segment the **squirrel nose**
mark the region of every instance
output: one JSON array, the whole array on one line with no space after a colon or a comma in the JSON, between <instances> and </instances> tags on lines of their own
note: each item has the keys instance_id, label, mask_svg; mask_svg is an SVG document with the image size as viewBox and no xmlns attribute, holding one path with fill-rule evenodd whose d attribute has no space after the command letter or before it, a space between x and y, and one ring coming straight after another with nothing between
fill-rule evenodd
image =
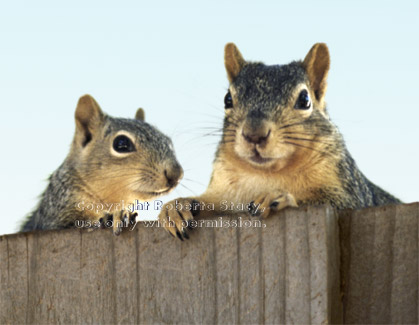
<instances>
[{"instance_id":1,"label":"squirrel nose","mask_svg":"<svg viewBox=\"0 0 419 325\"><path fill-rule=\"evenodd\" d=\"M271 130L268 130L267 132L264 130L253 132L251 132L247 133L244 129L242 132L242 135L246 141L253 144L262 145L266 143L269 136L271 132Z\"/></svg>"},{"instance_id":2,"label":"squirrel nose","mask_svg":"<svg viewBox=\"0 0 419 325\"><path fill-rule=\"evenodd\" d=\"M182 167L178 164L175 165L170 167L164 170L164 174L167 180L167 186L171 188L178 184L179 180L183 177L183 171Z\"/></svg>"}]
</instances>

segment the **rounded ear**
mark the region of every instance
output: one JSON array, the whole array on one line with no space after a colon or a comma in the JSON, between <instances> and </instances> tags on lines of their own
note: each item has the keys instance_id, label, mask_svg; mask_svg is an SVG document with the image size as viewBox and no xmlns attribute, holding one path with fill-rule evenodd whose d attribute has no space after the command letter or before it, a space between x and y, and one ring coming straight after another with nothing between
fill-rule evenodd
<instances>
[{"instance_id":1,"label":"rounded ear","mask_svg":"<svg viewBox=\"0 0 419 325\"><path fill-rule=\"evenodd\" d=\"M144 121L145 119L145 113L143 109L141 108L139 108L136 112L135 119L137 120Z\"/></svg>"},{"instance_id":2,"label":"rounded ear","mask_svg":"<svg viewBox=\"0 0 419 325\"><path fill-rule=\"evenodd\" d=\"M232 83L239 73L245 64L246 62L242 56L242 55L234 43L227 43L225 47L224 56L224 61L227 74L230 83Z\"/></svg>"},{"instance_id":3,"label":"rounded ear","mask_svg":"<svg viewBox=\"0 0 419 325\"><path fill-rule=\"evenodd\" d=\"M311 49L304 59L303 64L308 76L310 83L310 85L314 92L317 100L320 101L324 98L327 86L327 77L330 65L330 57L328 48L325 43L316 43Z\"/></svg>"},{"instance_id":4,"label":"rounded ear","mask_svg":"<svg viewBox=\"0 0 419 325\"><path fill-rule=\"evenodd\" d=\"M85 95L79 98L75 113L76 127L76 136L80 141L83 147L87 145L95 134L97 134L100 127L104 119L104 115L102 111L97 103L91 95Z\"/></svg>"}]
</instances>

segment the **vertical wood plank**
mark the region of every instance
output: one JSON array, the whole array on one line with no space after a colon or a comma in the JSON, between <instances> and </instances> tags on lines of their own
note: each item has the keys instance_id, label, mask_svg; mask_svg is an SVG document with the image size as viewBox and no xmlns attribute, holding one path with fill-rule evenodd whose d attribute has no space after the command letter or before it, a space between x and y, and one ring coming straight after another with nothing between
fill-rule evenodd
<instances>
[{"instance_id":1,"label":"vertical wood plank","mask_svg":"<svg viewBox=\"0 0 419 325\"><path fill-rule=\"evenodd\" d=\"M400 205L396 207L396 211L395 226L393 244L393 263L391 301L391 310L392 312L391 323L418 323L417 307L418 299L418 240L417 236L418 230L418 209L416 204L411 205Z\"/></svg>"},{"instance_id":2,"label":"vertical wood plank","mask_svg":"<svg viewBox=\"0 0 419 325\"><path fill-rule=\"evenodd\" d=\"M310 322L316 324L330 323L332 318L332 305L330 303L332 299L340 299L340 295L338 291L339 283L339 268L338 261L339 255L334 248L338 248L339 243L337 236L338 229L337 224L337 216L334 211L329 205L322 207L310 207L309 211L309 215L306 219L309 241L310 271L309 283L307 283L310 289ZM340 317L339 312L340 304L334 304L333 309L335 313L334 318L338 320Z\"/></svg>"},{"instance_id":3,"label":"vertical wood plank","mask_svg":"<svg viewBox=\"0 0 419 325\"><path fill-rule=\"evenodd\" d=\"M285 234L285 215L283 210L280 213L264 221L265 226L262 230L262 244L263 250L262 259L264 283L264 324L285 324L285 244L286 237Z\"/></svg>"},{"instance_id":4,"label":"vertical wood plank","mask_svg":"<svg viewBox=\"0 0 419 325\"><path fill-rule=\"evenodd\" d=\"M238 229L239 236L238 240L239 248L239 293L240 303L239 322L242 324L254 324L261 323L263 319L263 282L262 284L263 275L261 266L262 258L262 246L260 245L261 237L261 228L253 226L253 219L259 221L258 218L253 218L241 216L238 222L242 225Z\"/></svg>"},{"instance_id":5,"label":"vertical wood plank","mask_svg":"<svg viewBox=\"0 0 419 325\"><path fill-rule=\"evenodd\" d=\"M327 253L326 257L327 261L327 284L328 296L327 300L328 310L328 318L327 323L338 324L343 324L342 279L341 250L340 239L339 216L338 211L330 206L326 206L326 216L324 228L326 232L326 246Z\"/></svg>"},{"instance_id":6,"label":"vertical wood plank","mask_svg":"<svg viewBox=\"0 0 419 325\"><path fill-rule=\"evenodd\" d=\"M328 211L323 207L320 209L310 209L310 218L306 219L308 233L310 262L310 273L308 281L310 292L310 323L319 324L328 322L328 308L327 303L328 299L327 276L328 278L327 257L327 240L322 241L321 238L325 237L326 221Z\"/></svg>"},{"instance_id":7,"label":"vertical wood plank","mask_svg":"<svg viewBox=\"0 0 419 325\"><path fill-rule=\"evenodd\" d=\"M33 233L28 236L29 258L29 292L30 296L29 303L30 307L28 311L29 315L28 320L29 323L77 323L82 322L79 311L80 307L79 303L80 291L80 233L72 230L71 231L53 232L39 232ZM75 237L79 241L74 243Z\"/></svg>"},{"instance_id":8,"label":"vertical wood plank","mask_svg":"<svg viewBox=\"0 0 419 325\"><path fill-rule=\"evenodd\" d=\"M139 311L141 324L168 323L182 323L182 318L187 312L188 307L183 300L184 295L190 294L193 295L193 292L186 292L182 282L182 256L181 245L185 243L172 237L162 228L147 228L141 225L138 233L139 251L139 277L140 281L139 286Z\"/></svg>"},{"instance_id":9,"label":"vertical wood plank","mask_svg":"<svg viewBox=\"0 0 419 325\"><path fill-rule=\"evenodd\" d=\"M372 268L370 262L374 260L374 248L375 210L371 208L360 211L354 211L351 217L351 221L350 228L351 232L350 239L350 250L351 262L349 266L350 270L347 287L347 302L345 314L345 322L350 324L357 323L368 323L370 320L370 313L369 306L372 283Z\"/></svg>"},{"instance_id":10,"label":"vertical wood plank","mask_svg":"<svg viewBox=\"0 0 419 325\"><path fill-rule=\"evenodd\" d=\"M10 321L7 316L7 312L9 309L10 300L8 300L6 292L8 291L9 287L8 283L9 279L9 269L8 252L8 248L7 237L3 236L5 237L0 237L0 324L6 324Z\"/></svg>"},{"instance_id":11,"label":"vertical wood plank","mask_svg":"<svg viewBox=\"0 0 419 325\"><path fill-rule=\"evenodd\" d=\"M81 249L80 284L80 304L81 318L84 323L103 323L101 324L117 323L116 314L116 267L115 263L113 235L110 229L99 229L92 232L81 231L81 243L78 245Z\"/></svg>"},{"instance_id":12,"label":"vertical wood plank","mask_svg":"<svg viewBox=\"0 0 419 325\"><path fill-rule=\"evenodd\" d=\"M216 281L215 258L215 240L214 233L219 230L222 231L222 219L215 218L212 220L205 221L202 226L190 232L190 239L181 244L182 261L181 262L182 268L181 272L182 292L182 302L186 308L185 313L182 318L182 322L193 324L216 324L216 290L215 285Z\"/></svg>"},{"instance_id":13,"label":"vertical wood plank","mask_svg":"<svg viewBox=\"0 0 419 325\"><path fill-rule=\"evenodd\" d=\"M373 260L363 262L366 263L371 263L372 281L371 292L370 299L368 303L370 310L370 321L376 323L387 323L390 321L391 310L390 306L391 294L391 285L393 273L393 239L395 227L395 222L396 206L387 207L374 209L374 222L375 232L373 247Z\"/></svg>"},{"instance_id":14,"label":"vertical wood plank","mask_svg":"<svg viewBox=\"0 0 419 325\"><path fill-rule=\"evenodd\" d=\"M5 254L1 261L7 261L4 266L1 267L3 271L2 282L2 289L0 294L3 295L0 322L6 324L23 324L27 322L28 300L28 262L27 241L27 237L22 235L9 235L3 237L1 254ZM6 283L3 283L3 279L5 279Z\"/></svg>"},{"instance_id":15,"label":"vertical wood plank","mask_svg":"<svg viewBox=\"0 0 419 325\"><path fill-rule=\"evenodd\" d=\"M237 324L239 321L239 282L238 237L238 228L230 224L231 226L218 229L214 232L215 248L216 257L215 258L215 267L217 271L216 278L216 323L225 324ZM224 217L224 220L231 222L233 221L231 217Z\"/></svg>"},{"instance_id":16,"label":"vertical wood plank","mask_svg":"<svg viewBox=\"0 0 419 325\"><path fill-rule=\"evenodd\" d=\"M117 237L113 236L114 253L115 263L115 282L116 292L115 296L116 310L116 320L118 324L131 324L138 323L138 310L137 292L138 286L137 279L137 242L136 238L138 230L137 227L132 231L126 231Z\"/></svg>"},{"instance_id":17,"label":"vertical wood plank","mask_svg":"<svg viewBox=\"0 0 419 325\"><path fill-rule=\"evenodd\" d=\"M351 265L351 233L352 215L353 211L348 209L349 210L343 210L338 212L339 231L340 251L340 282L342 297L342 321L337 323L346 323L349 303L348 302L351 298L349 292L349 288Z\"/></svg>"},{"instance_id":18,"label":"vertical wood plank","mask_svg":"<svg viewBox=\"0 0 419 325\"><path fill-rule=\"evenodd\" d=\"M286 289L286 323L302 323L306 324L310 323L311 306L310 297L310 276L311 272L310 268L309 237L306 220L307 216L306 209L288 209L285 211L286 221L285 229L286 235L286 269L285 273Z\"/></svg>"}]
</instances>

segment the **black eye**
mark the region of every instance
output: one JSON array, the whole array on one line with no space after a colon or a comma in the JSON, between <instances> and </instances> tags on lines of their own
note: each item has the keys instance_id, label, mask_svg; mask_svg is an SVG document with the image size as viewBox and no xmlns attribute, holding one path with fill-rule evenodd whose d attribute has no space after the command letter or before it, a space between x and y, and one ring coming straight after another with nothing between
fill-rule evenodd
<instances>
[{"instance_id":1,"label":"black eye","mask_svg":"<svg viewBox=\"0 0 419 325\"><path fill-rule=\"evenodd\" d=\"M306 110L310 108L311 106L311 102L310 97L307 91L308 90L302 90L300 93L296 103L295 106L296 109Z\"/></svg>"},{"instance_id":2,"label":"black eye","mask_svg":"<svg viewBox=\"0 0 419 325\"><path fill-rule=\"evenodd\" d=\"M113 149L118 152L121 153L127 153L135 151L135 147L132 142L127 136L123 135L120 135L116 137L113 142Z\"/></svg>"},{"instance_id":3,"label":"black eye","mask_svg":"<svg viewBox=\"0 0 419 325\"><path fill-rule=\"evenodd\" d=\"M228 109L233 107L233 102L232 97L230 91L227 91L229 92L225 95L224 99L225 109Z\"/></svg>"}]
</instances>

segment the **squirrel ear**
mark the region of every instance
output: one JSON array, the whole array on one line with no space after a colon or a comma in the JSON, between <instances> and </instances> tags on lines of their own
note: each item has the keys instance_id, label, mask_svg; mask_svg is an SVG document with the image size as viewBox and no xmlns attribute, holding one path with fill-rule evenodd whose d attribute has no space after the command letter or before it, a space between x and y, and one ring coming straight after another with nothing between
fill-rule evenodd
<instances>
[{"instance_id":1,"label":"squirrel ear","mask_svg":"<svg viewBox=\"0 0 419 325\"><path fill-rule=\"evenodd\" d=\"M137 120L144 121L145 119L145 113L143 109L141 108L139 108L136 113L135 118Z\"/></svg>"},{"instance_id":2,"label":"squirrel ear","mask_svg":"<svg viewBox=\"0 0 419 325\"><path fill-rule=\"evenodd\" d=\"M80 138L83 147L89 143L96 131L99 127L103 121L104 115L102 111L97 103L92 96L88 95L84 95L79 99L75 113L76 127L76 137Z\"/></svg>"},{"instance_id":3,"label":"squirrel ear","mask_svg":"<svg viewBox=\"0 0 419 325\"><path fill-rule=\"evenodd\" d=\"M230 83L233 82L245 64L246 62L243 58L240 52L234 43L227 43L225 47L225 52L224 61L227 74Z\"/></svg>"},{"instance_id":4,"label":"squirrel ear","mask_svg":"<svg viewBox=\"0 0 419 325\"><path fill-rule=\"evenodd\" d=\"M316 43L311 49L303 61L303 65L308 75L309 80L312 88L318 101L322 100L325 94L327 86L327 76L330 65L330 58L328 48L325 43Z\"/></svg>"}]
</instances>

